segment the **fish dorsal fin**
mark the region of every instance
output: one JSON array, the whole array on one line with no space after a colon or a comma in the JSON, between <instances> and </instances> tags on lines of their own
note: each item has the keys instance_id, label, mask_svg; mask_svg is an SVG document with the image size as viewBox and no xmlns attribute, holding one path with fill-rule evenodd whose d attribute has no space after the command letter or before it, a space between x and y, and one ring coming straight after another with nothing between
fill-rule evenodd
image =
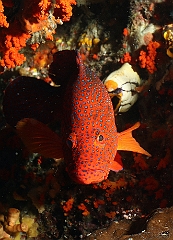
<instances>
[{"instance_id":1,"label":"fish dorsal fin","mask_svg":"<svg viewBox=\"0 0 173 240\"><path fill-rule=\"evenodd\" d=\"M132 131L136 129L140 126L140 124L138 121L135 125L128 129L118 134L118 145L117 150L120 150L131 151L143 154L149 156L151 156L148 152L141 147L138 142L134 139L132 135Z\"/></svg>"},{"instance_id":2,"label":"fish dorsal fin","mask_svg":"<svg viewBox=\"0 0 173 240\"><path fill-rule=\"evenodd\" d=\"M45 124L47 124L55 120L61 120L61 116L62 110L61 111L62 101L62 91L61 87L55 87L51 86L47 83L42 80L31 77L20 76L15 79L11 81L5 90L2 104L3 108L3 112L7 123L11 126L15 127L18 121L22 120L24 118L33 118L38 120Z\"/></svg>"},{"instance_id":3,"label":"fish dorsal fin","mask_svg":"<svg viewBox=\"0 0 173 240\"><path fill-rule=\"evenodd\" d=\"M62 158L63 156L62 145L61 138L48 127L44 124L34 119L30 118L24 118L17 123L16 128L17 134L19 135L23 142L30 152L37 153L38 153L47 158Z\"/></svg>"}]
</instances>

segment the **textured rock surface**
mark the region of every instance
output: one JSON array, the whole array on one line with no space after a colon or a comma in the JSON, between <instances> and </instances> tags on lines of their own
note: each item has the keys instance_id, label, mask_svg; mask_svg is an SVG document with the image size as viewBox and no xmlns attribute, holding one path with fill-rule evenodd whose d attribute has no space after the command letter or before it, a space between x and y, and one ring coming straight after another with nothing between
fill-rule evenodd
<instances>
[{"instance_id":1,"label":"textured rock surface","mask_svg":"<svg viewBox=\"0 0 173 240\"><path fill-rule=\"evenodd\" d=\"M173 207L169 208L161 209L158 209L145 220L145 222L139 221L134 222L127 220L123 220L119 222L114 222L106 229L101 229L96 231L85 239L88 240L102 240L100 239L109 240L145 240L169 239L173 239ZM141 230L141 232L134 234L133 233L140 230Z\"/></svg>"}]
</instances>

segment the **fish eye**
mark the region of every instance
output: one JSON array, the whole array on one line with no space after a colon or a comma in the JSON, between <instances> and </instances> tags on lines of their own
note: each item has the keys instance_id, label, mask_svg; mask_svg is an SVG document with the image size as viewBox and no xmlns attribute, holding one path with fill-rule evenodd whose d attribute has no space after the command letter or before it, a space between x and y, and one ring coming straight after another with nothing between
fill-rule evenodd
<instances>
[{"instance_id":1,"label":"fish eye","mask_svg":"<svg viewBox=\"0 0 173 240\"><path fill-rule=\"evenodd\" d=\"M98 141L103 141L104 138L103 135L100 134L97 138Z\"/></svg>"}]
</instances>

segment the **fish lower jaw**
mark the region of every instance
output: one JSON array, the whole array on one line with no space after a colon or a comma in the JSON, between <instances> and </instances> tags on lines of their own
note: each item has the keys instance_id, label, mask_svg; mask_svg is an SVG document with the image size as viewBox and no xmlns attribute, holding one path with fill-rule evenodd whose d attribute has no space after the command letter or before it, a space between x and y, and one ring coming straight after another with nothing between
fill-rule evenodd
<instances>
[{"instance_id":1,"label":"fish lower jaw","mask_svg":"<svg viewBox=\"0 0 173 240\"><path fill-rule=\"evenodd\" d=\"M77 183L79 184L83 184L85 185L98 183L106 179L107 179L108 175L109 174L104 171L99 169L100 170L92 170L92 172L85 172L85 174L84 175L80 174L75 173L77 172L69 173L69 174L72 179L73 180Z\"/></svg>"}]
</instances>

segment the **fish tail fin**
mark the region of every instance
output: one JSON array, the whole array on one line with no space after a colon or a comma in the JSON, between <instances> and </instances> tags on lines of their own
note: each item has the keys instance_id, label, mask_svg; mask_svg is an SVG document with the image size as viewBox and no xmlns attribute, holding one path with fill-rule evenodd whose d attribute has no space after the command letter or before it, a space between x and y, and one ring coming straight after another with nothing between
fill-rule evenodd
<instances>
[{"instance_id":1,"label":"fish tail fin","mask_svg":"<svg viewBox=\"0 0 173 240\"><path fill-rule=\"evenodd\" d=\"M48 127L44 124L34 119L28 118L24 118L26 119L23 119L17 123L16 128L17 133L29 151L34 153L38 153L47 158L62 158L63 154L61 138Z\"/></svg>"},{"instance_id":2,"label":"fish tail fin","mask_svg":"<svg viewBox=\"0 0 173 240\"><path fill-rule=\"evenodd\" d=\"M120 133L119 132L118 141L118 145L117 150L133 151L134 152L140 153L146 155L150 157L152 155L150 154L140 146L138 142L134 139L132 135L132 131L136 129L140 126L140 124L138 121L135 125L128 129Z\"/></svg>"}]
</instances>

